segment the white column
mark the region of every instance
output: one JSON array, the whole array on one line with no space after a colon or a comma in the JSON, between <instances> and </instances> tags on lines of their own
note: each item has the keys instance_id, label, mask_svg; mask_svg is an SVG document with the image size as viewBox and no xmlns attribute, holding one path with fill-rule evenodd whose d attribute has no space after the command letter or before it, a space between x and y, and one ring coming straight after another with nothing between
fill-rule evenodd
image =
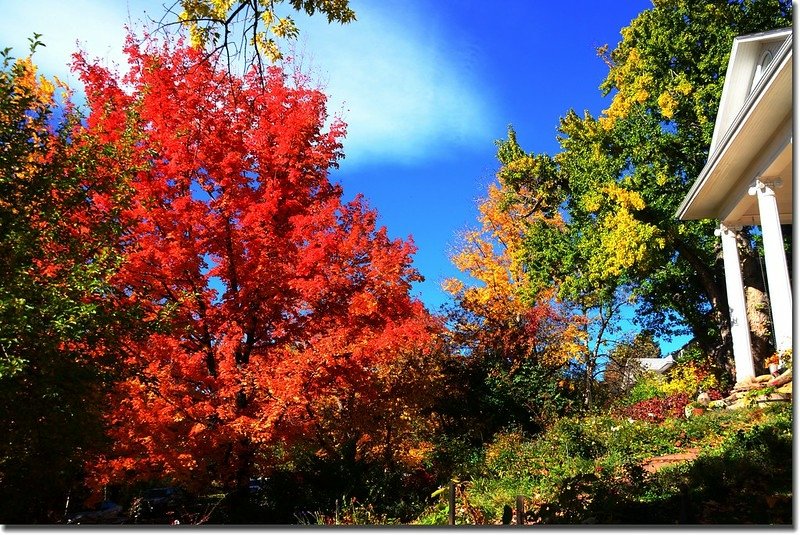
<instances>
[{"instance_id":1,"label":"white column","mask_svg":"<svg viewBox=\"0 0 800 535\"><path fill-rule=\"evenodd\" d=\"M715 231L715 235L720 236L722 244L725 275L735 367L736 383L755 375L751 348L750 329L747 321L744 289L735 232L741 227L727 227L721 223L719 229Z\"/></svg>"},{"instance_id":2,"label":"white column","mask_svg":"<svg viewBox=\"0 0 800 535\"><path fill-rule=\"evenodd\" d=\"M750 188L749 193L757 196L764 249L769 299L771 307L776 346L777 351L792 349L792 295L783 239L775 194L771 184L767 184L757 180L755 186ZM778 181L773 185L780 186Z\"/></svg>"}]
</instances>

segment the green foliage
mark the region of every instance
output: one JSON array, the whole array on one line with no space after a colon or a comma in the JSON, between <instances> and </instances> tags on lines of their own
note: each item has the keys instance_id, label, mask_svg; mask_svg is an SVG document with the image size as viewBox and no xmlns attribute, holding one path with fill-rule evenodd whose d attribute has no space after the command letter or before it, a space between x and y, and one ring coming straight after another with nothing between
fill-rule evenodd
<instances>
[{"instance_id":1,"label":"green foliage","mask_svg":"<svg viewBox=\"0 0 800 535\"><path fill-rule=\"evenodd\" d=\"M517 495L526 496L527 523L566 524L590 523L623 524L726 523L725 513L737 522L790 523L792 418L791 406L785 405L765 409L709 412L701 417L668 419L658 424L601 416L563 419L542 435L532 438L516 431L500 434L487 446L483 473L464 485L463 495L458 496L459 510L465 510L468 503L488 523L498 523L504 506L513 506ZM655 456L677 453L689 447L698 447L701 451L697 461L668 466L651 474L642 469L646 460ZM424 524L443 524L446 518L444 498L440 498L417 522Z\"/></svg>"},{"instance_id":2,"label":"green foliage","mask_svg":"<svg viewBox=\"0 0 800 535\"><path fill-rule=\"evenodd\" d=\"M437 434L434 458L436 465L435 471L447 477L451 475L462 476L475 459L474 451L503 429L517 428L531 434L540 432L557 418L570 412L577 402L575 394L558 369L540 364L533 359L525 359L510 370L507 363L489 350L468 357L454 356L445 361L442 384L446 386L439 396L434 409L441 424Z\"/></svg>"},{"instance_id":3,"label":"green foliage","mask_svg":"<svg viewBox=\"0 0 800 535\"><path fill-rule=\"evenodd\" d=\"M599 421L599 417L590 417L585 419L565 418L560 419L550 431L552 439L562 447L566 456L575 456L587 459L594 459L606 453L607 449L600 436L604 426L607 427L608 421Z\"/></svg>"},{"instance_id":4,"label":"green foliage","mask_svg":"<svg viewBox=\"0 0 800 535\"><path fill-rule=\"evenodd\" d=\"M707 365L697 358L684 359L672 368L664 375L653 372L646 372L641 374L627 393L616 401L618 406L629 407L656 398L665 398L682 395L694 398L701 392L716 391L719 385L715 376L707 371Z\"/></svg>"},{"instance_id":5,"label":"green foliage","mask_svg":"<svg viewBox=\"0 0 800 535\"><path fill-rule=\"evenodd\" d=\"M648 372L641 375L634 384L622 402L623 405L632 405L639 402L658 397L663 395L662 387L664 382L663 376L652 372Z\"/></svg>"},{"instance_id":6,"label":"green foliage","mask_svg":"<svg viewBox=\"0 0 800 535\"><path fill-rule=\"evenodd\" d=\"M530 296L540 288L558 286L560 296L590 307L623 288L638 308L637 322L655 334L669 336L690 331L706 352L722 363L729 342L726 299L711 221L683 222L674 219L675 211L705 163L733 37L791 25L792 8L789 2L772 0L701 3L679 0L657 1L622 30L622 40L609 55L607 48L600 49L610 68L601 90L610 97L610 105L599 117L568 111L559 124L560 152L552 156L527 154L517 143L513 129L498 151L503 167L498 175L513 185L519 199L531 212L559 206L564 221L530 218L522 257L531 279ZM760 281L745 280L756 288ZM742 251L743 256L753 255L754 251Z\"/></svg>"},{"instance_id":7,"label":"green foliage","mask_svg":"<svg viewBox=\"0 0 800 535\"><path fill-rule=\"evenodd\" d=\"M108 195L122 201L126 195L122 175L107 182L92 151L79 148L80 120L64 95L61 110L56 111L56 85L39 75L31 57L14 60L6 48L0 73L0 427L5 431L0 446L0 520L4 523L54 521L60 519L68 496L83 476L83 465L90 450L101 445L100 407L106 374L99 365L118 325L132 325L129 316L115 312L105 299L109 294L109 281L120 261L116 246L122 228L100 205ZM42 45L36 34L31 41L31 51Z\"/></svg>"}]
</instances>

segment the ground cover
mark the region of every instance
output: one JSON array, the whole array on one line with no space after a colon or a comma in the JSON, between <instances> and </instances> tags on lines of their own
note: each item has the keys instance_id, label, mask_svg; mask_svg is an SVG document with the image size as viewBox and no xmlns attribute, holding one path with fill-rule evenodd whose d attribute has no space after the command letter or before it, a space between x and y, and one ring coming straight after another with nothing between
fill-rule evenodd
<instances>
[{"instance_id":1,"label":"ground cover","mask_svg":"<svg viewBox=\"0 0 800 535\"><path fill-rule=\"evenodd\" d=\"M560 420L541 436L535 438L513 431L499 435L486 447L483 463L458 484L456 524L500 524L515 507L517 496L524 496L525 523L566 524L594 523L605 524L780 524L791 523L792 471L792 415L790 403L771 406L707 412L701 416L669 418L657 423L612 416L574 417ZM443 497L417 519L420 524L447 524L447 502Z\"/></svg>"}]
</instances>

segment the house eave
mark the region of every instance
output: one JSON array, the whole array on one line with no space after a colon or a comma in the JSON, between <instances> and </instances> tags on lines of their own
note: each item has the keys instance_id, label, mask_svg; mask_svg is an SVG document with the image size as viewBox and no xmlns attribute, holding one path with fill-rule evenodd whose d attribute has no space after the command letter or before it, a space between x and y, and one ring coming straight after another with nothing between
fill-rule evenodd
<instances>
[{"instance_id":1,"label":"house eave","mask_svg":"<svg viewBox=\"0 0 800 535\"><path fill-rule=\"evenodd\" d=\"M755 170L752 177L743 177L744 173L750 171L745 166L769 143L791 144L791 132L788 139L772 140L778 133L756 127L767 123L777 128L791 120L792 100L792 38L790 33L767 71L749 96L720 141L713 148L708 161L676 212L675 217L681 220L708 219L723 219L722 207L731 203L719 193L731 189L718 187L720 180L729 183L755 179L764 169ZM760 139L760 143L753 143L753 139Z\"/></svg>"}]
</instances>

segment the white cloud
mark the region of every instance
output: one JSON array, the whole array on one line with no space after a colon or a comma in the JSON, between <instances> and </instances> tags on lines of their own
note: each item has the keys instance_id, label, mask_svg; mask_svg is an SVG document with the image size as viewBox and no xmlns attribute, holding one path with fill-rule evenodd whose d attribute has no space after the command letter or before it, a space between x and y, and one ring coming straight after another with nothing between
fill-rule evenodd
<instances>
[{"instance_id":1,"label":"white cloud","mask_svg":"<svg viewBox=\"0 0 800 535\"><path fill-rule=\"evenodd\" d=\"M90 57L97 57L110 65L117 64L124 68L125 62L122 51L125 35L124 25L128 22L142 20L144 15L141 1L133 3L130 7L123 2L106 2L95 0L74 0L67 2L60 0L47 0L25 1L1 0L3 15L0 19L0 46L13 46L12 55L18 58L27 55L29 45L28 38L35 32L41 34L45 47L37 49L35 60L43 72L59 77L77 87L77 78L68 71L71 55L80 47L86 50Z\"/></svg>"},{"instance_id":2,"label":"white cloud","mask_svg":"<svg viewBox=\"0 0 800 535\"><path fill-rule=\"evenodd\" d=\"M301 48L306 61L311 63L330 97L329 104L332 113L341 110L348 125L345 166L378 161L412 162L433 152L486 141L480 137L491 115L486 102L487 93L479 80L476 54L464 52L474 48L446 33L432 14L413 11L409 2L385 0L378 9L374 4L352 0L359 20L348 25L327 24L323 15L294 16L301 30ZM75 76L70 74L67 65L80 44L89 54L124 70L126 62L121 50L125 35L124 24L132 24L136 30L146 18L159 18L164 12L161 0L131 0L127 2L96 0L48 0L26 1L0 0L4 11L0 23L1 47L12 46L16 57L26 55L28 47L27 39L35 32L41 33L46 46L38 50L35 59L45 73L57 75L74 86L78 86Z\"/></svg>"},{"instance_id":3,"label":"white cloud","mask_svg":"<svg viewBox=\"0 0 800 535\"><path fill-rule=\"evenodd\" d=\"M343 102L344 116L349 125L345 144L346 164L392 160L402 162L423 158L431 152L474 143L483 143L490 112L486 99L488 93L478 79L478 64L471 46L442 33L442 28L432 17L409 11L409 2L384 2L380 10L358 2L352 2L359 20L346 26L328 24L322 19L299 18L304 53L319 69L328 94L331 111L337 111Z\"/></svg>"}]
</instances>

